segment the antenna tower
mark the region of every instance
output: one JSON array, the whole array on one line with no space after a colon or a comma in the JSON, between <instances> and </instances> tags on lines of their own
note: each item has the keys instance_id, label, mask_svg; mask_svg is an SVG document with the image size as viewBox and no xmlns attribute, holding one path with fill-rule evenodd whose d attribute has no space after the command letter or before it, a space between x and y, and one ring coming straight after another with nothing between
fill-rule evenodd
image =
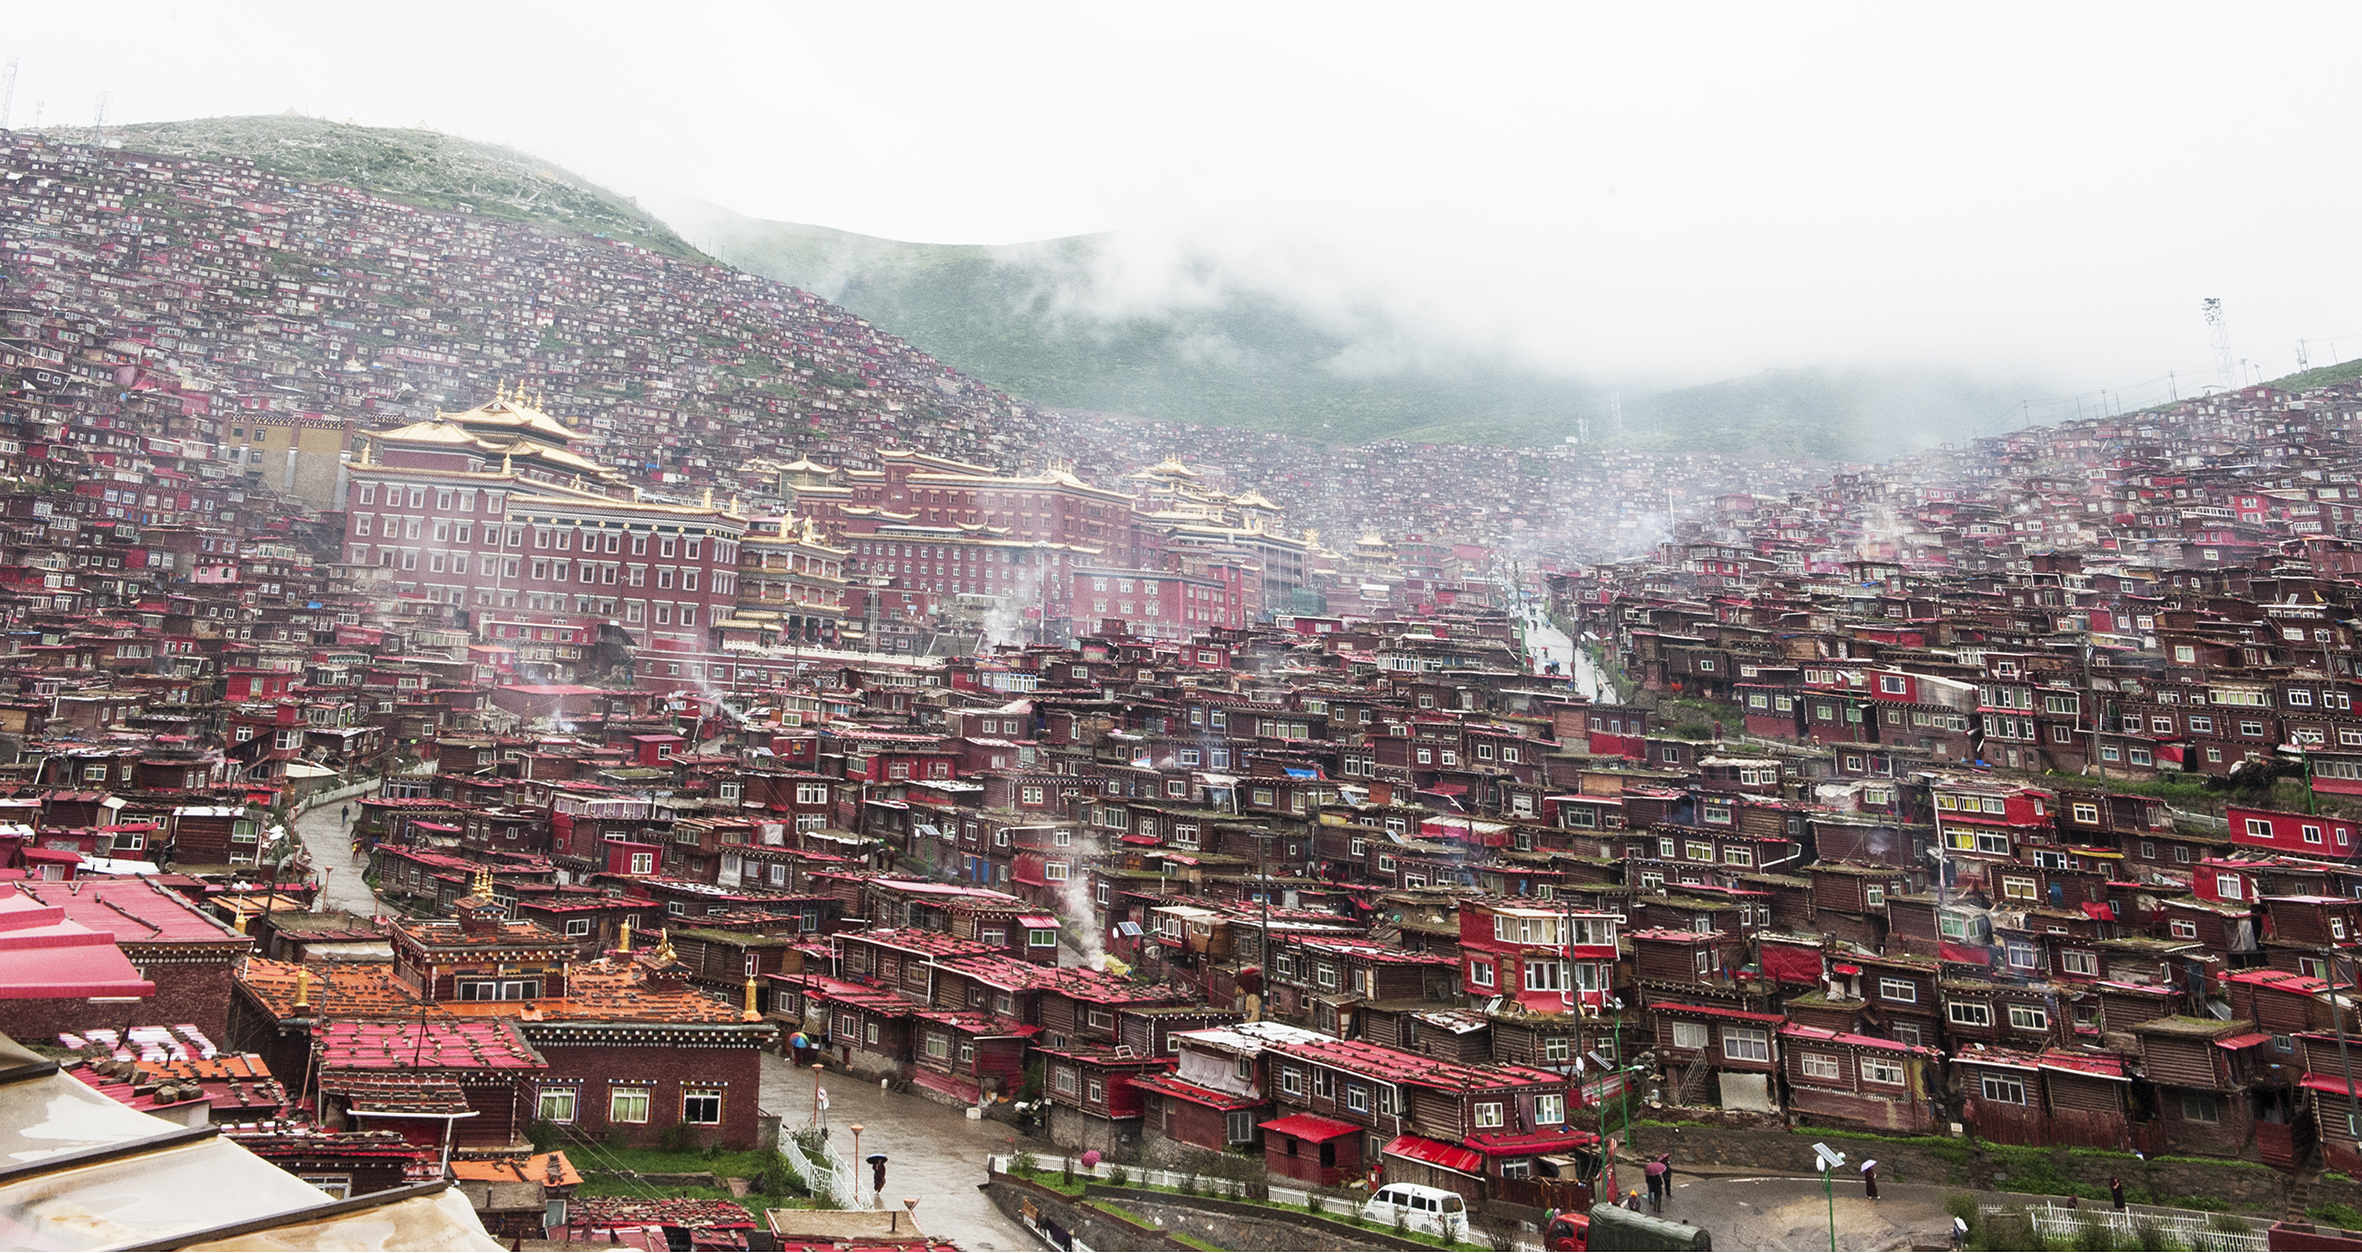
<instances>
[{"instance_id":1,"label":"antenna tower","mask_svg":"<svg viewBox=\"0 0 2362 1253\"><path fill-rule=\"evenodd\" d=\"M1619 443L1624 442L1625 428L1619 392L1611 392L1609 404L1611 419L1613 423L1616 438Z\"/></svg>"},{"instance_id":2,"label":"antenna tower","mask_svg":"<svg viewBox=\"0 0 2362 1253\"><path fill-rule=\"evenodd\" d=\"M2232 350L2223 303L2219 298L2205 298L2202 305L2204 318L2210 328L2210 342L2216 358L2217 367L2227 390L2236 390L2240 384L2237 360Z\"/></svg>"},{"instance_id":3,"label":"antenna tower","mask_svg":"<svg viewBox=\"0 0 2362 1253\"><path fill-rule=\"evenodd\" d=\"M18 70L18 58L9 58L4 64L0 64L0 130L6 129L9 123Z\"/></svg>"},{"instance_id":4,"label":"antenna tower","mask_svg":"<svg viewBox=\"0 0 2362 1253\"><path fill-rule=\"evenodd\" d=\"M94 130L104 130L111 100L111 92L101 91L96 97L94 103Z\"/></svg>"}]
</instances>

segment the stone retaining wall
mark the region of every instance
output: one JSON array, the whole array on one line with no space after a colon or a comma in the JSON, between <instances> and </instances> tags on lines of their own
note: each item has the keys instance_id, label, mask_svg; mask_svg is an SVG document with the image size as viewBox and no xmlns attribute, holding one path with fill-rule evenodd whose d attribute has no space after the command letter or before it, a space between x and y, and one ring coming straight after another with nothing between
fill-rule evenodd
<instances>
[{"instance_id":1,"label":"stone retaining wall","mask_svg":"<svg viewBox=\"0 0 2362 1253\"><path fill-rule=\"evenodd\" d=\"M2110 1176L2120 1177L2128 1190L2147 1194L2168 1205L2176 1198L2211 1198L2238 1212L2279 1214L2286 1204L2289 1177L2257 1163L2224 1159L2142 1159L2130 1153L1991 1145L1969 1138L1875 1139L1809 1127L1791 1131L1760 1126L1641 1125L1631 1129L1630 1152L1643 1157L1671 1150L1675 1166L1705 1166L1799 1175L1818 1174L1813 1144L1820 1141L1845 1154L1850 1166L1874 1157L1879 1163L1882 1182L2063 1194L2059 1181L2088 1188L2087 1196L2105 1195ZM2323 1179L2316 1184L2312 1203L2356 1203L2362 1193L2354 1184Z\"/></svg>"}]
</instances>

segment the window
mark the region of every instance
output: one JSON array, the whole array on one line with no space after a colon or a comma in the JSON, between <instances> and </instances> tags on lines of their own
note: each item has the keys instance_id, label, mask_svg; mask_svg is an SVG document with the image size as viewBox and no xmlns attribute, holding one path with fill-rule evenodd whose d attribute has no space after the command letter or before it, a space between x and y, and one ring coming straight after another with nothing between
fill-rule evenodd
<instances>
[{"instance_id":1,"label":"window","mask_svg":"<svg viewBox=\"0 0 2362 1253\"><path fill-rule=\"evenodd\" d=\"M1917 985L1908 979L1881 978L1879 982L1879 993L1882 1000L1900 1003L1915 1004L1917 999Z\"/></svg>"},{"instance_id":2,"label":"window","mask_svg":"<svg viewBox=\"0 0 2362 1253\"><path fill-rule=\"evenodd\" d=\"M1834 1055L1815 1053L1801 1053L1799 1059L1800 1067L1804 1077L1829 1081L1838 1081L1841 1077L1841 1067L1838 1058Z\"/></svg>"},{"instance_id":3,"label":"window","mask_svg":"<svg viewBox=\"0 0 2362 1253\"><path fill-rule=\"evenodd\" d=\"M1745 1028L1727 1025L1722 1028L1722 1052L1729 1060L1765 1062L1770 1061L1769 1036L1767 1030L1759 1028Z\"/></svg>"},{"instance_id":4,"label":"window","mask_svg":"<svg viewBox=\"0 0 2362 1253\"><path fill-rule=\"evenodd\" d=\"M591 933L591 919L568 919L565 925L565 934L572 938L586 937Z\"/></svg>"},{"instance_id":5,"label":"window","mask_svg":"<svg viewBox=\"0 0 2362 1253\"><path fill-rule=\"evenodd\" d=\"M554 1124L572 1124L576 1118L578 1090L571 1087L559 1088L544 1088L539 1092L538 1112L540 1120Z\"/></svg>"},{"instance_id":6,"label":"window","mask_svg":"<svg viewBox=\"0 0 2362 1253\"><path fill-rule=\"evenodd\" d=\"M1349 1083L1346 1087L1344 1104L1349 1111L1364 1113L1369 1111L1369 1090L1365 1084Z\"/></svg>"},{"instance_id":7,"label":"window","mask_svg":"<svg viewBox=\"0 0 2362 1253\"><path fill-rule=\"evenodd\" d=\"M716 1125L722 1121L722 1094L718 1092L688 1092L683 1095L681 1118L682 1123L700 1125Z\"/></svg>"},{"instance_id":8,"label":"window","mask_svg":"<svg viewBox=\"0 0 2362 1253\"><path fill-rule=\"evenodd\" d=\"M1474 1105L1474 1125L1479 1129L1498 1128L1503 1127L1503 1104L1499 1102L1481 1102Z\"/></svg>"},{"instance_id":9,"label":"window","mask_svg":"<svg viewBox=\"0 0 2362 1253\"><path fill-rule=\"evenodd\" d=\"M1993 1021L1989 1006L1980 1003L1960 1002L1953 1002L1947 1005L1947 1015L1951 1023L1968 1026L1990 1026Z\"/></svg>"},{"instance_id":10,"label":"window","mask_svg":"<svg viewBox=\"0 0 2362 1253\"><path fill-rule=\"evenodd\" d=\"M1875 1059L1864 1059L1861 1063L1861 1072L1864 1082L1899 1087L1906 1083L1904 1068L1897 1062Z\"/></svg>"},{"instance_id":11,"label":"window","mask_svg":"<svg viewBox=\"0 0 2362 1253\"><path fill-rule=\"evenodd\" d=\"M2241 876L2234 874L2217 874L2217 891L2220 898L2230 900L2244 900Z\"/></svg>"},{"instance_id":12,"label":"window","mask_svg":"<svg viewBox=\"0 0 2362 1253\"><path fill-rule=\"evenodd\" d=\"M608 1122L613 1123L644 1124L648 1121L650 1104L648 1090L644 1088L617 1088L611 1090Z\"/></svg>"},{"instance_id":13,"label":"window","mask_svg":"<svg viewBox=\"0 0 2362 1253\"><path fill-rule=\"evenodd\" d=\"M2012 1029L2026 1031L2048 1031L2047 1010L2041 1007L2013 1005L2008 1008L2009 1023Z\"/></svg>"},{"instance_id":14,"label":"window","mask_svg":"<svg viewBox=\"0 0 2362 1253\"><path fill-rule=\"evenodd\" d=\"M2178 939L2197 939L2199 932L2198 926L2195 921L2187 919L2175 919L2170 922L2169 929L2172 936Z\"/></svg>"},{"instance_id":15,"label":"window","mask_svg":"<svg viewBox=\"0 0 2362 1253\"><path fill-rule=\"evenodd\" d=\"M2062 965L2066 973L2096 977L2098 970L2098 956L2093 952L2077 950L2063 950L2062 955Z\"/></svg>"},{"instance_id":16,"label":"window","mask_svg":"<svg viewBox=\"0 0 2362 1253\"><path fill-rule=\"evenodd\" d=\"M2182 1118L2191 1122L2216 1123L2220 1122L2220 1106L2218 1096L2209 1092L2185 1091L2181 1097Z\"/></svg>"},{"instance_id":17,"label":"window","mask_svg":"<svg viewBox=\"0 0 2362 1253\"><path fill-rule=\"evenodd\" d=\"M1300 1068L1293 1066L1282 1067L1280 1087L1284 1094L1302 1096L1304 1089L1303 1073Z\"/></svg>"},{"instance_id":18,"label":"window","mask_svg":"<svg viewBox=\"0 0 2362 1253\"><path fill-rule=\"evenodd\" d=\"M1490 988L1496 986L1496 975L1494 963L1480 960L1472 960L1469 969L1469 983L1474 986Z\"/></svg>"},{"instance_id":19,"label":"window","mask_svg":"<svg viewBox=\"0 0 2362 1253\"><path fill-rule=\"evenodd\" d=\"M1672 1035L1673 1047L1681 1049L1702 1050L1709 1046L1709 1035L1707 1026L1701 1023L1677 1021L1672 1024Z\"/></svg>"},{"instance_id":20,"label":"window","mask_svg":"<svg viewBox=\"0 0 2362 1253\"><path fill-rule=\"evenodd\" d=\"M1564 1123L1564 1096L1557 1094L1542 1094L1536 1096L1534 1120L1537 1126L1552 1126Z\"/></svg>"},{"instance_id":21,"label":"window","mask_svg":"<svg viewBox=\"0 0 2362 1253\"><path fill-rule=\"evenodd\" d=\"M1981 1078L1981 1095L1985 1101L2021 1105L2027 1104L2024 1083L2019 1079L1996 1076L1988 1074Z\"/></svg>"},{"instance_id":22,"label":"window","mask_svg":"<svg viewBox=\"0 0 2362 1253\"><path fill-rule=\"evenodd\" d=\"M1872 885L1865 888L1865 908L1873 910L1883 908L1885 904L1885 887L1876 885Z\"/></svg>"}]
</instances>

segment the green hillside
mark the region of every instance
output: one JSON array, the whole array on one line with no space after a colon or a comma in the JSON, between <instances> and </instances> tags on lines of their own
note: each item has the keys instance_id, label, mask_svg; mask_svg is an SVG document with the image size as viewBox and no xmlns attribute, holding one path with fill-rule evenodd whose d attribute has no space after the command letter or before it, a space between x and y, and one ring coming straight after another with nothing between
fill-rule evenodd
<instances>
[{"instance_id":1,"label":"green hillside","mask_svg":"<svg viewBox=\"0 0 2362 1253\"><path fill-rule=\"evenodd\" d=\"M1343 364L1369 361L1365 343L1419 342L1372 311L1341 327L1261 290L1230 289L1217 300L1122 317L1097 316L1101 236L1000 247L914 244L800 224L757 220L696 201L660 206L685 236L724 261L832 299L972 375L1041 405L1280 431L1347 444L1383 439L1516 445L1559 444L1588 417L1594 443L1866 460L1924 446L1976 428L2024 394L1934 372L1778 371L1658 394L1624 396L1621 439L1599 386L1505 360L1474 357L1375 371Z\"/></svg>"},{"instance_id":2,"label":"green hillside","mask_svg":"<svg viewBox=\"0 0 2362 1253\"><path fill-rule=\"evenodd\" d=\"M676 256L695 254L671 229L626 198L526 153L424 130L372 128L291 115L210 118L106 127L104 134L84 128L44 127L40 133L79 143L107 143L142 151L209 158L243 157L261 168L297 181L338 183L401 202L442 209L464 206L477 213L623 239Z\"/></svg>"},{"instance_id":3,"label":"green hillside","mask_svg":"<svg viewBox=\"0 0 2362 1253\"><path fill-rule=\"evenodd\" d=\"M2266 386L2295 392L2299 392L2362 379L2362 357L2352 360L2290 374L2270 381Z\"/></svg>"},{"instance_id":4,"label":"green hillside","mask_svg":"<svg viewBox=\"0 0 2362 1253\"><path fill-rule=\"evenodd\" d=\"M452 208L629 240L676 256L719 260L823 295L981 380L1043 405L1286 432L1344 445L1383 440L1534 445L1561 443L1587 418L1594 443L1731 453L1870 460L1979 430L2021 396L1958 375L1851 370L1776 371L1653 395L1626 389L1620 428L1599 385L1497 357L1442 352L1433 340L1370 309L1315 313L1271 292L1233 285L1204 300L1124 315L1102 315L1106 237L1078 237L1003 247L918 245L811 226L753 219L695 201L668 205L664 220L633 201L525 153L423 130L369 128L295 116L255 116L46 131L61 138L206 158L239 157L291 180L340 183L422 207ZM1399 345L1414 345L1421 362L1401 363Z\"/></svg>"}]
</instances>

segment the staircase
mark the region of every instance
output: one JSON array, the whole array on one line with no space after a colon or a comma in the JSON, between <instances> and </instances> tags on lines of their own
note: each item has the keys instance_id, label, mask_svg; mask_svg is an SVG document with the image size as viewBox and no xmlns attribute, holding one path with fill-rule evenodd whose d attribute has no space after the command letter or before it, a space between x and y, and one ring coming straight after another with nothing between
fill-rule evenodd
<instances>
[{"instance_id":1,"label":"staircase","mask_svg":"<svg viewBox=\"0 0 2362 1253\"><path fill-rule=\"evenodd\" d=\"M2311 1223L2308 1211L2321 1171L2319 1153L2315 1152L2307 1155L2291 1176L2284 1220L2294 1223Z\"/></svg>"},{"instance_id":2,"label":"staircase","mask_svg":"<svg viewBox=\"0 0 2362 1253\"><path fill-rule=\"evenodd\" d=\"M1676 1094L1676 1103L1685 1106L1696 1106L1704 1095L1706 1084L1713 1071L1706 1057L1701 1056L1688 1067L1681 1078Z\"/></svg>"}]
</instances>

